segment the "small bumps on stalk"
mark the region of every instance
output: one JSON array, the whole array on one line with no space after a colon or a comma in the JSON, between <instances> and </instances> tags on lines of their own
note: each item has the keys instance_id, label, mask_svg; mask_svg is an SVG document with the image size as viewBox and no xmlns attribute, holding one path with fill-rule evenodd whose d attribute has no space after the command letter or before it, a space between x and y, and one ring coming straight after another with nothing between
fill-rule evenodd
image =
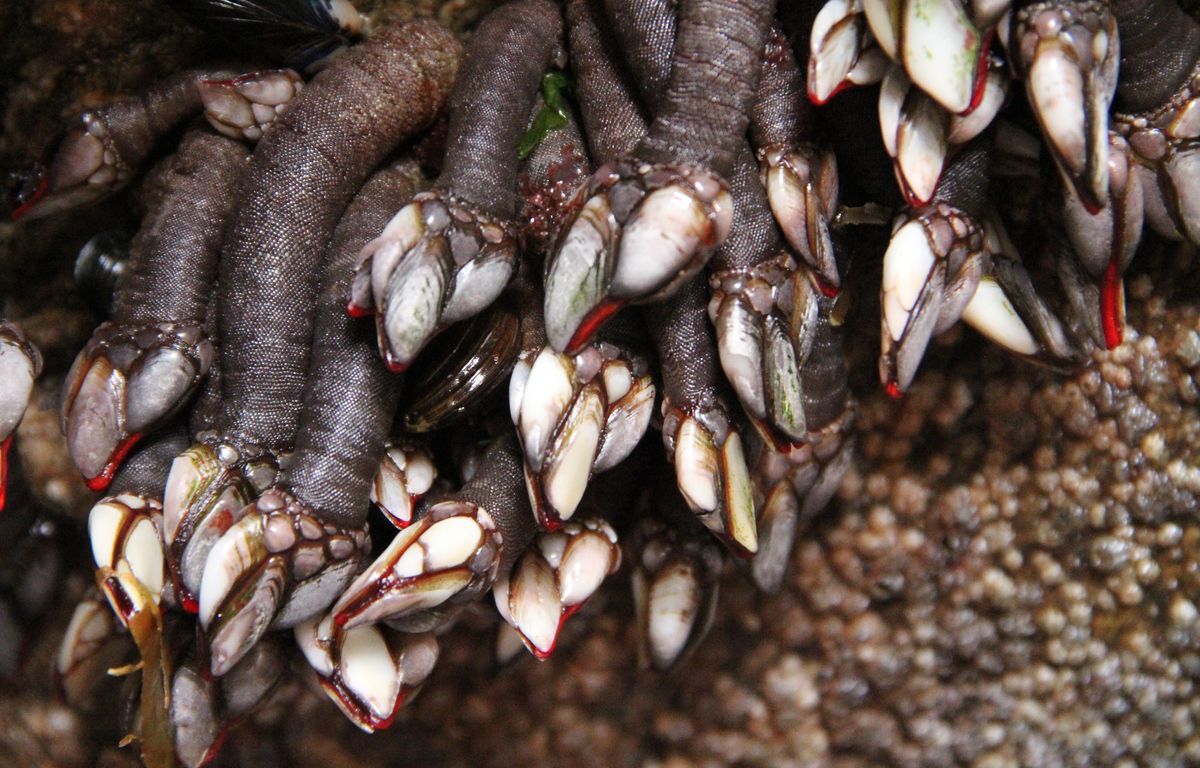
<instances>
[{"instance_id":1,"label":"small bumps on stalk","mask_svg":"<svg viewBox=\"0 0 1200 768\"><path fill-rule=\"evenodd\" d=\"M398 530L408 526L413 520L414 505L432 486L437 476L437 469L429 452L423 447L414 444L395 443L387 445L371 487L370 500Z\"/></svg>"},{"instance_id":2,"label":"small bumps on stalk","mask_svg":"<svg viewBox=\"0 0 1200 768\"><path fill-rule=\"evenodd\" d=\"M684 500L701 522L739 556L748 556L756 552L758 544L754 504L745 454L741 438L723 407L716 403L686 411L676 408L667 397L663 404L663 441L675 470L677 486Z\"/></svg>"},{"instance_id":3,"label":"small bumps on stalk","mask_svg":"<svg viewBox=\"0 0 1200 768\"><path fill-rule=\"evenodd\" d=\"M370 733L387 728L392 724L399 709L417 693L435 666L439 653L438 642L432 633L413 634L396 631L382 625L363 625L347 629L338 625L330 614L298 625L294 631L297 644L316 673L326 694L351 721L364 731Z\"/></svg>"},{"instance_id":4,"label":"small bumps on stalk","mask_svg":"<svg viewBox=\"0 0 1200 768\"><path fill-rule=\"evenodd\" d=\"M546 266L544 308L547 338L556 350L570 353L578 351L610 316L626 304L658 301L671 295L701 269L728 234L732 221L732 204L727 183L717 174L698 166L641 163L631 158L603 165L579 188L572 203L575 212L563 225L557 245Z\"/></svg>"},{"instance_id":5,"label":"small bumps on stalk","mask_svg":"<svg viewBox=\"0 0 1200 768\"><path fill-rule=\"evenodd\" d=\"M233 139L253 142L259 140L303 87L303 79L292 69L277 69L249 73L232 79L222 80L202 80L198 86L206 118L211 126L220 133Z\"/></svg>"},{"instance_id":6,"label":"small bumps on stalk","mask_svg":"<svg viewBox=\"0 0 1200 768\"><path fill-rule=\"evenodd\" d=\"M379 351L392 372L404 372L434 335L454 323L474 316L496 301L515 271L518 244L512 223L489 215L443 190L420 193L387 224L380 236L365 246L352 286L348 312L356 317L375 312Z\"/></svg>"},{"instance_id":7,"label":"small bumps on stalk","mask_svg":"<svg viewBox=\"0 0 1200 768\"><path fill-rule=\"evenodd\" d=\"M522 445L526 479L532 508L540 528L554 531L573 516L593 473L603 472L624 460L637 445L650 423L656 391L645 359L608 342L593 343L572 357L546 347L531 361L519 361L510 380L509 398L510 412Z\"/></svg>"},{"instance_id":8,"label":"small bumps on stalk","mask_svg":"<svg viewBox=\"0 0 1200 768\"><path fill-rule=\"evenodd\" d=\"M665 670L675 667L703 638L712 624L718 597L722 558L721 550L702 531L690 526L668 525L658 518L650 517L643 520L635 533L632 581L632 587L639 628L639 656L642 666Z\"/></svg>"},{"instance_id":9,"label":"small bumps on stalk","mask_svg":"<svg viewBox=\"0 0 1200 768\"><path fill-rule=\"evenodd\" d=\"M417 521L403 529L376 559L341 595L331 611L337 626L345 630L385 620L406 631L423 631L438 626L443 618L440 610L468 602L489 588L496 578L503 540L491 515L479 506L468 502L452 500L436 503Z\"/></svg>"},{"instance_id":10,"label":"small bumps on stalk","mask_svg":"<svg viewBox=\"0 0 1200 768\"><path fill-rule=\"evenodd\" d=\"M71 457L93 491L105 491L126 454L143 435L156 429L186 405L207 373L215 351L200 325L167 322L155 324L123 325L104 323L77 357L67 378L61 421Z\"/></svg>"},{"instance_id":11,"label":"small bumps on stalk","mask_svg":"<svg viewBox=\"0 0 1200 768\"><path fill-rule=\"evenodd\" d=\"M263 493L212 546L205 564L199 596L199 621L207 637L212 675L220 676L233 667L269 627L288 628L320 613L332 603L351 580L370 549L366 528L348 529L321 520L299 500L282 489L273 488Z\"/></svg>"},{"instance_id":12,"label":"small bumps on stalk","mask_svg":"<svg viewBox=\"0 0 1200 768\"><path fill-rule=\"evenodd\" d=\"M37 349L27 341L21 330L13 323L0 320L0 512L4 510L8 472L8 454L11 449L14 434L23 417L33 390L33 385L42 368L42 358Z\"/></svg>"},{"instance_id":13,"label":"small bumps on stalk","mask_svg":"<svg viewBox=\"0 0 1200 768\"><path fill-rule=\"evenodd\" d=\"M493 596L498 610L505 621L517 631L526 647L540 660L545 660L554 651L564 623L593 595L606 577L616 572L622 561L616 533L607 522L593 517L566 523L558 531L540 533L514 566L511 572L500 576L493 587Z\"/></svg>"},{"instance_id":14,"label":"small bumps on stalk","mask_svg":"<svg viewBox=\"0 0 1200 768\"><path fill-rule=\"evenodd\" d=\"M1025 77L1029 102L1041 125L1052 154L1065 178L1086 207L1094 212L1103 207L1108 196L1108 112L1117 84L1119 49L1117 24L1108 4L1094 0L1072 0L1068 2L1035 2L1021 8L1013 14L1009 45L1016 71Z\"/></svg>"},{"instance_id":15,"label":"small bumps on stalk","mask_svg":"<svg viewBox=\"0 0 1200 768\"><path fill-rule=\"evenodd\" d=\"M898 218L884 258L883 277L881 294L882 320L880 375L890 394L897 396L911 384L929 341L934 335L944 332L958 320L974 292L982 274L984 257L983 231L970 215L944 202Z\"/></svg>"}]
</instances>

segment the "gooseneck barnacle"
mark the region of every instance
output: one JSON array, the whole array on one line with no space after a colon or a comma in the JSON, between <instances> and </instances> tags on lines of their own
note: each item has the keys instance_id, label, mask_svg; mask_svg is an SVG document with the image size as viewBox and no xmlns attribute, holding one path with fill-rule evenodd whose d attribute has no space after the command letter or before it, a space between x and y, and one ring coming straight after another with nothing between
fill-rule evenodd
<instances>
[{"instance_id":1,"label":"gooseneck barnacle","mask_svg":"<svg viewBox=\"0 0 1200 768\"><path fill-rule=\"evenodd\" d=\"M76 610L54 667L69 702L83 706L111 666L129 673L130 726L148 766L216 761L227 736L303 699L306 678L362 731L387 729L461 640L458 628L491 621L503 647L545 659L576 643L607 583L629 572L640 664L667 671L697 652L717 617L722 572L741 569L762 592L811 587L814 613L845 611L792 634L825 638L835 623L849 645L879 643L887 601L915 584L941 595L984 549L1026 537L977 587L999 602L1024 564L1057 545L1045 525L968 547L951 530L965 501L940 501L927 530L891 536L892 522L927 502L858 462L912 460L912 445L862 434L915 429L880 415L924 408L948 356L944 339L961 321L1019 358L1080 381L1069 396L1046 395L1072 435L1087 432L1119 452L1172 407L1157 400L1126 413L1115 391L1171 379L1126 362L1154 356L1126 319L1126 277L1146 317L1140 256L1170 240L1198 243L1200 25L1173 0L1041 0L1016 4L913 0L782 4L744 0L511 0L477 19L465 44L439 23L355 10L347 0L185 0L189 13L238 63L181 70L138 94L84 111L27 169L10 175L10 232L36 232L70 212L133 204L141 221L124 257L96 238L83 262L109 270L94 290L108 313L63 379L61 348L47 356L48 373L63 386L61 425L70 458L95 493L86 526L97 579ZM42 328L0 324L0 529L22 543L21 562L40 563L44 521L16 435L26 409L39 414ZM1032 449L1031 427L993 425L972 456L1025 451L1044 469L1056 452ZM30 580L0 568L0 641L12 615L31 622ZM1184 595L1189 576L1162 590L1145 564L1135 585L1111 576L1094 610L1148 591ZM864 676L864 687L895 690L950 663L930 649L910 669ZM832 686L812 696L852 720L874 701ZM1111 500L1152 493L1135 484L1079 506L1096 529L1108 523ZM1041 614L1009 628L1012 647L1077 617ZM770 670L771 698L803 699L798 672ZM1156 463L1166 438L1148 436L1121 472ZM1046 494L1090 494L1088 482L1041 475ZM953 392L930 422L972 409L971 395ZM1084 559L1121 572L1126 561L1097 543ZM897 552L930 561L920 572L890 573ZM925 626L891 638L899 648L941 637ZM874 753L874 762L972 762L975 751L938 761ZM888 407L872 394L876 374L887 394L924 393ZM841 504L868 511L817 519L842 488ZM1186 339L1172 347L1191 371L1200 355ZM1182 488L1193 482L1180 461L1161 471ZM1186 540L1164 525L1139 545ZM868 521L852 543L829 532ZM1172 597L1168 620L1184 622L1188 608ZM958 471L941 456L930 471L949 478ZM1046 565L1038 595L1060 588ZM863 583L833 599L827 585Z\"/></svg>"}]
</instances>

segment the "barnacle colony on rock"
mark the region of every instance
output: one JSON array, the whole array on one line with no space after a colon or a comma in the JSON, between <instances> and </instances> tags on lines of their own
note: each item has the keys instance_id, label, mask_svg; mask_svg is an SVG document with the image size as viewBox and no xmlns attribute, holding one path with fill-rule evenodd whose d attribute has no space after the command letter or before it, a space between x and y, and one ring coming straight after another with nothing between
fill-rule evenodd
<instances>
[{"instance_id":1,"label":"barnacle colony on rock","mask_svg":"<svg viewBox=\"0 0 1200 768\"><path fill-rule=\"evenodd\" d=\"M1198 27L1173 4L1043 3L1008 9L831 4L805 9L733 5L519 1L480 20L460 66L455 39L432 22L365 25L347 4L301 3L311 40L262 50L269 63L305 65L347 43L308 84L288 70L177 75L143 98L90 112L37 172L17 178L15 216L26 221L100 199L135 180L161 134L204 107L222 138L194 123L145 186L146 213L120 277L111 315L67 375L62 425L72 457L93 488L108 490L87 523L99 586L118 622L85 598L57 658L63 688L78 700L133 637L140 659L133 728L147 764L212 760L232 724L267 722L312 680L364 731L390 726L461 628L485 620L488 590L504 624L499 646L546 657L581 633L569 619L623 560L629 564L642 662L668 669L693 650L704 668L723 669L697 718L672 719L676 704L629 702L661 752L725 762L1045 763L1190 760L1195 609L1189 598L1194 445L1194 315L1139 297L1147 330L1181 317L1165 357L1150 336L1125 330L1123 277L1146 221L1164 237L1189 238L1191 79ZM1061 379L1025 367L984 384L916 372L928 344L961 317L1019 355L1074 373ZM744 594L725 639L767 625L769 639L754 653L699 642L715 617L721 572L741 562L758 586L783 591L779 611L749 612ZM841 349L861 353L867 315L881 328L880 375L889 394L916 389L900 407L870 396L856 409ZM16 328L5 336L4 383L24 403L40 361ZM556 731L575 730L565 692L546 702L507 683L494 689L556 713ZM613 626L575 650L612 669ZM996 180L1015 177L1054 205L1031 209L1032 195L998 195ZM567 103L544 72L566 67L575 100ZM862 105L883 134L843 129ZM600 752L627 763L639 746L619 738ZM841 483L844 505L836 517L811 525ZM882 257L879 310L862 289ZM1006 94L1012 73L1025 80L1029 95ZM706 681L675 681L686 702ZM1104 474L1059 469L1090 458ZM641 437L654 424L666 457ZM563 754L581 754L564 733L554 738ZM386 511L367 529L368 498ZM1057 271L1063 299L1042 278Z\"/></svg>"}]
</instances>

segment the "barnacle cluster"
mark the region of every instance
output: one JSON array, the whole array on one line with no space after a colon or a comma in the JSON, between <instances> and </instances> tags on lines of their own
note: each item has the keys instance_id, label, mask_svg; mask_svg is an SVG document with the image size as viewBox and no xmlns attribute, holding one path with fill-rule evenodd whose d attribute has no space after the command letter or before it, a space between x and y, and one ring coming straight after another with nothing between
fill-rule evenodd
<instances>
[{"instance_id":1,"label":"barnacle cluster","mask_svg":"<svg viewBox=\"0 0 1200 768\"><path fill-rule=\"evenodd\" d=\"M32 688L0 699L8 723L0 747L17 764L257 764L800 765L1186 765L1200 760L1197 472L1200 322L1193 295L1192 83L1177 60L1200 55L1186 15L1158 58L1146 53L1158 16L1128 24L1129 92L1117 84L1116 19L1156 4L1030 3L1011 12L947 2L932 14L839 2L777 13L694 4L517 1L489 15L449 4L435 13L477 32L455 81L456 43L434 24L394 24L419 9L381 4L365 26L347 2L296 3L339 30L272 49L301 67L340 47L324 78L232 68L115 83L112 93L144 91L151 116L195 86L217 131L261 144L254 156L200 127L165 141L179 148L130 194L108 195L137 178L136 119L100 109L40 175L17 177L17 213L72 207L78 214L2 230L7 323L0 331L0 374L7 406L31 402L14 441L20 408L3 409L4 531L15 553L0 574L0 674L25 679L53 663L59 696L99 716L83 719ZM201 38L172 17L172 38L110 66L119 76L143 56L166 68L210 60ZM63 76L65 64L30 52L29 73L8 102L9 115L51 113L34 82ZM158 25L152 5L65 46L64 62ZM936 55L973 55L970 75L916 60L909 50L939 29L972 32ZM63 253L116 220L136 229L128 209L146 215L125 259L120 236L89 240L71 280ZM698 53L714 54L738 76L697 102ZM20 7L15 28L77 37L69 19ZM408 103L353 90L360 73L417 98ZM1008 349L1051 370L1008 358L953 325L959 316ZM878 117L884 136L847 131L856 101ZM260 349L298 334L305 361L274 358ZM67 450L101 501L82 490L56 436L59 397ZM181 242L183 277L163 283L169 248ZM1011 72L1027 81L1028 102L1007 92ZM828 103L819 124L797 103ZM22 150L20 129L6 132L4 151ZM139 756L112 747L128 731ZM113 318L91 337L91 313ZM431 129L448 94L449 121Z\"/></svg>"}]
</instances>

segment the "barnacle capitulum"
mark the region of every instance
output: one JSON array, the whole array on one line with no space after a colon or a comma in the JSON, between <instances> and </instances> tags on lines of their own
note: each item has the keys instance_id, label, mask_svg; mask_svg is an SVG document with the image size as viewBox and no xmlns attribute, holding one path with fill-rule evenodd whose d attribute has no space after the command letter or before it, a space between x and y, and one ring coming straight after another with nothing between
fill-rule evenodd
<instances>
[{"instance_id":1,"label":"barnacle capitulum","mask_svg":"<svg viewBox=\"0 0 1200 768\"><path fill-rule=\"evenodd\" d=\"M835 290L841 282L829 227L838 207L838 181L836 161L829 148L776 146L759 151L763 184L772 211L789 244L820 277L824 284Z\"/></svg>"},{"instance_id":2,"label":"barnacle capitulum","mask_svg":"<svg viewBox=\"0 0 1200 768\"><path fill-rule=\"evenodd\" d=\"M1040 2L1027 5L1015 12L1008 45L1015 65L1024 76L1029 99L1060 169L1084 206L1094 212L1105 206L1109 187L1108 139L1108 113L1117 84L1120 46L1116 21L1107 3L1070 0L1061 2Z\"/></svg>"},{"instance_id":3,"label":"barnacle capitulum","mask_svg":"<svg viewBox=\"0 0 1200 768\"><path fill-rule=\"evenodd\" d=\"M754 508L745 453L741 438L721 408L688 412L673 406L668 399L664 403L664 440L674 466L679 491L702 523L726 542L737 553L751 556L757 549L757 534Z\"/></svg>"},{"instance_id":4,"label":"barnacle capitulum","mask_svg":"<svg viewBox=\"0 0 1200 768\"><path fill-rule=\"evenodd\" d=\"M228 80L203 80L199 85L205 118L214 129L230 138L254 142L259 140L303 87L303 79L294 71L287 68L249 73Z\"/></svg>"},{"instance_id":5,"label":"barnacle capitulum","mask_svg":"<svg viewBox=\"0 0 1200 768\"><path fill-rule=\"evenodd\" d=\"M358 271L370 275L372 306L362 306L362 290L353 292L349 311L356 315L375 310L380 353L393 372L406 370L433 335L452 323L475 316L498 298L516 270L518 246L514 219L517 213L517 153L513 151L537 95L537 86L545 70L553 63L561 34L559 9L545 0L517 0L488 15L480 24L481 43L468 46L449 109L448 143L442 171L432 191L422 194L395 215L377 239L366 246ZM366 282L365 274L356 280L360 286Z\"/></svg>"},{"instance_id":6,"label":"barnacle capitulum","mask_svg":"<svg viewBox=\"0 0 1200 768\"><path fill-rule=\"evenodd\" d=\"M639 656L643 665L665 670L677 665L700 642L711 626L717 601L722 557L719 548L692 528L669 526L659 519L649 517L639 525L634 544L632 587L639 629Z\"/></svg>"},{"instance_id":7,"label":"barnacle capitulum","mask_svg":"<svg viewBox=\"0 0 1200 768\"><path fill-rule=\"evenodd\" d=\"M396 444L387 446L371 487L370 499L398 530L412 523L415 504L432 486L437 476L437 470L430 455L421 446Z\"/></svg>"},{"instance_id":8,"label":"barnacle capitulum","mask_svg":"<svg viewBox=\"0 0 1200 768\"><path fill-rule=\"evenodd\" d=\"M213 434L209 440L196 443L172 460L166 480L163 501L163 537L172 579L184 609L195 613L203 575L211 548L244 513L255 494L265 489L274 481L279 469L277 460L256 446L223 442Z\"/></svg>"},{"instance_id":9,"label":"barnacle capitulum","mask_svg":"<svg viewBox=\"0 0 1200 768\"><path fill-rule=\"evenodd\" d=\"M733 213L726 182L703 168L658 166L630 159L601 167L577 193L578 215L564 230L551 261L547 261L545 309L547 335L554 349L570 353L579 350L611 315L628 303L655 301L674 293L704 266L712 252L727 237Z\"/></svg>"},{"instance_id":10,"label":"barnacle capitulum","mask_svg":"<svg viewBox=\"0 0 1200 768\"><path fill-rule=\"evenodd\" d=\"M797 539L805 529L830 502L851 464L854 447L853 429L857 410L853 404L844 404L836 420L811 430L805 443L778 449L770 445L764 446L753 469L753 480L756 496L761 498L758 525L759 546L750 563L750 574L759 588L767 592L777 592L782 586Z\"/></svg>"},{"instance_id":11,"label":"barnacle capitulum","mask_svg":"<svg viewBox=\"0 0 1200 768\"><path fill-rule=\"evenodd\" d=\"M12 447L14 433L22 419L33 391L34 381L41 371L42 359L36 348L26 340L25 336L15 324L7 321L0 321L0 513L4 509L8 476L8 455Z\"/></svg>"},{"instance_id":12,"label":"barnacle capitulum","mask_svg":"<svg viewBox=\"0 0 1200 768\"><path fill-rule=\"evenodd\" d=\"M715 329L722 368L747 414L772 443L803 442L807 432L802 371L811 349L817 309L815 281L807 270L786 256L746 272L728 271L714 274L711 279L712 297L709 304L709 314Z\"/></svg>"},{"instance_id":13,"label":"barnacle capitulum","mask_svg":"<svg viewBox=\"0 0 1200 768\"><path fill-rule=\"evenodd\" d=\"M556 646L564 623L584 605L605 579L620 567L621 556L615 531L603 520L588 518L564 524L558 531L540 533L533 544L517 562L510 573L499 577L492 588L497 609L508 624L517 630L528 650L541 660L549 658Z\"/></svg>"},{"instance_id":14,"label":"barnacle capitulum","mask_svg":"<svg viewBox=\"0 0 1200 768\"><path fill-rule=\"evenodd\" d=\"M373 302L367 308L351 303L351 314L366 314L374 308L380 353L393 372L406 371L436 332L460 320L472 317L495 301L509 281L516 266L516 241L505 220L496 220L470 205L441 192L423 193L395 216L376 240L366 246L359 270L370 275Z\"/></svg>"},{"instance_id":15,"label":"barnacle capitulum","mask_svg":"<svg viewBox=\"0 0 1200 768\"><path fill-rule=\"evenodd\" d=\"M343 713L362 730L369 733L388 728L394 721L397 711L417 693L435 666L440 650L433 633L412 634L393 630L384 625L370 624L347 628L341 627L328 615L311 619L297 626L294 631L297 644L319 677L322 688Z\"/></svg>"},{"instance_id":16,"label":"barnacle capitulum","mask_svg":"<svg viewBox=\"0 0 1200 768\"><path fill-rule=\"evenodd\" d=\"M901 67L892 67L884 78L879 101L879 119L885 146L895 162L896 176L908 200L915 206L925 205L930 201L940 179L947 152L950 115L922 91L915 88Z\"/></svg>"},{"instance_id":17,"label":"barnacle capitulum","mask_svg":"<svg viewBox=\"0 0 1200 768\"><path fill-rule=\"evenodd\" d=\"M166 78L141 95L83 112L70 123L48 149L44 160L32 164L20 174L11 199L6 202L12 220L32 220L93 204L108 197L128 185L149 159L157 142L201 109L200 83L209 80L224 80L236 77L238 73L225 69L186 70Z\"/></svg>"},{"instance_id":18,"label":"barnacle capitulum","mask_svg":"<svg viewBox=\"0 0 1200 768\"><path fill-rule=\"evenodd\" d=\"M883 350L880 360L880 376L891 392L902 393L912 381L929 339L957 321L974 292L981 275L983 254L983 236L978 226L963 212L944 204L918 213L913 219L899 221L884 258L882 329Z\"/></svg>"},{"instance_id":19,"label":"barnacle capitulum","mask_svg":"<svg viewBox=\"0 0 1200 768\"><path fill-rule=\"evenodd\" d=\"M411 625L430 615L430 611L449 603L461 603L481 593L494 579L499 564L498 553L502 541L489 511L468 503L450 501L436 504L419 520L400 531L390 545L376 558L375 562L346 588L332 609L335 624L344 630L383 621L403 621Z\"/></svg>"},{"instance_id":20,"label":"barnacle capitulum","mask_svg":"<svg viewBox=\"0 0 1200 768\"><path fill-rule=\"evenodd\" d=\"M993 215L982 221L985 248L990 258L974 295L963 309L962 320L1004 349L1049 367L1065 371L1075 370L1081 363L1082 353L1080 341L1071 334L1060 317L1051 308L1035 288L1030 274L1022 262L1002 222Z\"/></svg>"},{"instance_id":21,"label":"barnacle capitulum","mask_svg":"<svg viewBox=\"0 0 1200 768\"><path fill-rule=\"evenodd\" d=\"M160 427L184 405L207 373L214 351L201 326L161 323L156 326L101 326L77 359L68 377L62 420L72 457L93 491L106 490L120 464L145 433Z\"/></svg>"},{"instance_id":22,"label":"barnacle capitulum","mask_svg":"<svg viewBox=\"0 0 1200 768\"><path fill-rule=\"evenodd\" d=\"M132 641L120 631L121 626L107 600L90 594L77 604L65 631L55 658L54 673L56 686L65 700L73 706L86 707L91 697L107 675L109 669L118 666L119 662L133 651Z\"/></svg>"},{"instance_id":23,"label":"barnacle capitulum","mask_svg":"<svg viewBox=\"0 0 1200 768\"><path fill-rule=\"evenodd\" d=\"M546 346L530 362L520 361L509 384L510 409L525 455L525 472L531 503L540 528L553 531L572 518L593 473L600 473L622 462L640 441L651 419L656 392L644 359L608 342L590 344L574 356L563 355Z\"/></svg>"},{"instance_id":24,"label":"barnacle capitulum","mask_svg":"<svg viewBox=\"0 0 1200 768\"><path fill-rule=\"evenodd\" d=\"M269 627L288 628L317 614L337 598L353 577L367 549L367 529L345 529L319 519L295 497L275 487L261 494L213 545L208 553L200 585L198 612L199 624L206 631L213 675L220 676L233 667Z\"/></svg>"},{"instance_id":25,"label":"barnacle capitulum","mask_svg":"<svg viewBox=\"0 0 1200 768\"><path fill-rule=\"evenodd\" d=\"M1196 153L1191 144L1200 134L1200 126L1196 126L1194 115L1197 90L1194 79L1187 82L1158 109L1141 114L1119 112L1113 116L1114 128L1128 139L1136 162L1134 167L1141 180L1141 186L1146 196L1146 220L1157 233L1174 238L1185 238L1195 244L1200 238L1194 214L1197 205L1196 172Z\"/></svg>"},{"instance_id":26,"label":"barnacle capitulum","mask_svg":"<svg viewBox=\"0 0 1200 768\"><path fill-rule=\"evenodd\" d=\"M216 277L221 233L234 207L234 188L248 151L240 144L199 129L189 131L161 173L161 188L142 220L142 228L129 244L129 255L112 301L112 319L98 327L68 373L60 420L71 457L93 490L104 491L132 448L143 438L163 428L177 414L184 410L209 373L215 354L207 325L211 289Z\"/></svg>"},{"instance_id":27,"label":"barnacle capitulum","mask_svg":"<svg viewBox=\"0 0 1200 768\"><path fill-rule=\"evenodd\" d=\"M1141 177L1136 173L1127 143L1117 133L1109 132L1108 187L1101 209L1093 212L1071 185L1065 189L1064 217L1071 248L1064 258L1074 257L1078 263L1098 287L1099 301L1089 306L1073 299L1088 328L1102 331L1094 335L1096 342L1111 350L1122 342L1124 323L1124 293L1122 277L1133 257L1141 240L1144 211Z\"/></svg>"},{"instance_id":28,"label":"barnacle capitulum","mask_svg":"<svg viewBox=\"0 0 1200 768\"><path fill-rule=\"evenodd\" d=\"M960 0L939 0L929 3L912 0L892 4L876 0L863 0L862 9L875 40L887 55L903 67L909 78L950 113L966 113L977 107L982 96L981 79L987 67L987 53L995 30L987 29L996 19L980 18L973 20Z\"/></svg>"},{"instance_id":29,"label":"barnacle capitulum","mask_svg":"<svg viewBox=\"0 0 1200 768\"><path fill-rule=\"evenodd\" d=\"M833 98L842 88L852 85L861 85L873 81L865 72L874 72L876 81L879 67L879 49L871 44L866 19L863 15L863 4L857 0L833 0L824 4L815 17L810 35L810 55L807 74L808 96L814 104L821 105Z\"/></svg>"},{"instance_id":30,"label":"barnacle capitulum","mask_svg":"<svg viewBox=\"0 0 1200 768\"><path fill-rule=\"evenodd\" d=\"M128 622L132 613L141 610L140 601L147 595L157 606L165 580L165 562L159 529L162 508L158 501L128 494L104 499L93 507L88 518L89 537L96 567L103 575L100 581L101 589L122 621ZM138 588L130 589L129 584L135 584Z\"/></svg>"}]
</instances>

